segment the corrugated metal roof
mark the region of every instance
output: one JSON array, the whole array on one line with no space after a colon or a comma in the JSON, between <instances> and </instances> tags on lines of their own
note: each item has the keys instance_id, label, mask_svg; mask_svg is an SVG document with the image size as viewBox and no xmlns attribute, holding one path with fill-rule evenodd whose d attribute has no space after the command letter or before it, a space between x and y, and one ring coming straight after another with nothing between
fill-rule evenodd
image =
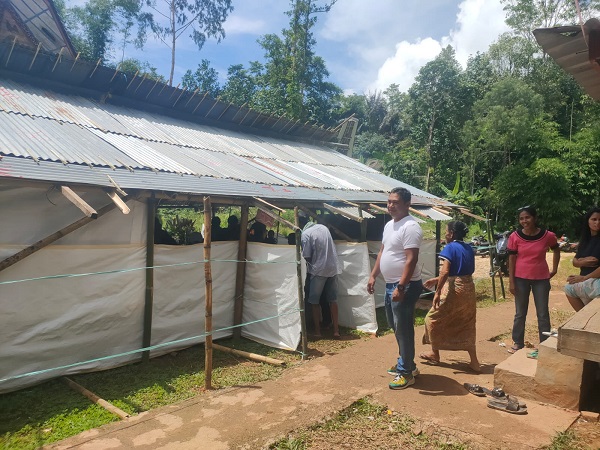
<instances>
[{"instance_id":1,"label":"corrugated metal roof","mask_svg":"<svg viewBox=\"0 0 600 450\"><path fill-rule=\"evenodd\" d=\"M74 165L86 165L123 179L128 187L169 191L208 194L207 187L219 186L219 196L231 191L240 196L257 195L275 195L301 200L386 202L388 191L397 186L407 187L415 196L415 203L430 204L431 195L386 176L332 149L216 128L134 109L100 103L92 99L51 92L4 79L0 83L0 154L29 158L39 161L59 162L63 165L30 165L14 163L21 171L19 176L40 180L46 172L41 167L51 169L52 177L48 181L73 182L72 175L79 172ZM97 177L83 177L84 183L92 183ZM232 182L233 189L222 189L223 183ZM60 174L60 167L64 167L65 175Z\"/></svg>"},{"instance_id":2,"label":"corrugated metal roof","mask_svg":"<svg viewBox=\"0 0 600 450\"><path fill-rule=\"evenodd\" d=\"M433 220L440 221L445 221L452 220L452 217L442 213L432 208L423 207L419 206L413 206L414 208L415 209L433 219Z\"/></svg>"},{"instance_id":3,"label":"corrugated metal roof","mask_svg":"<svg viewBox=\"0 0 600 450\"><path fill-rule=\"evenodd\" d=\"M600 74L598 70L598 63L592 64L590 55L586 35L591 40L590 30L600 30L600 22L596 19L590 19L584 24L585 34L580 26L565 26L552 28L536 29L533 33L537 41L544 51L552 57L560 67L572 75L590 96L596 100L600 100Z\"/></svg>"}]
</instances>

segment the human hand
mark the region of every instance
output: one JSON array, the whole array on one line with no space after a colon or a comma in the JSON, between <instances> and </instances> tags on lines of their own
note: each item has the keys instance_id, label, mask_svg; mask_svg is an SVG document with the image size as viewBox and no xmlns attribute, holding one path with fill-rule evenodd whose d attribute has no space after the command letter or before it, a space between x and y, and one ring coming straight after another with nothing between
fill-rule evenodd
<instances>
[{"instance_id":1,"label":"human hand","mask_svg":"<svg viewBox=\"0 0 600 450\"><path fill-rule=\"evenodd\" d=\"M432 278L425 281L423 285L425 288L431 291L435 290L436 285L438 280L437 277L436 278Z\"/></svg>"},{"instance_id":2,"label":"human hand","mask_svg":"<svg viewBox=\"0 0 600 450\"><path fill-rule=\"evenodd\" d=\"M573 284L585 281L585 277L580 275L570 275L567 279L567 283L569 284Z\"/></svg>"},{"instance_id":3,"label":"human hand","mask_svg":"<svg viewBox=\"0 0 600 450\"><path fill-rule=\"evenodd\" d=\"M550 279L552 278L556 275L557 271L555 270L551 271L550 272Z\"/></svg>"},{"instance_id":4,"label":"human hand","mask_svg":"<svg viewBox=\"0 0 600 450\"><path fill-rule=\"evenodd\" d=\"M509 292L514 295L516 295L516 291L515 287L514 282L511 281L509 284Z\"/></svg>"},{"instance_id":5,"label":"human hand","mask_svg":"<svg viewBox=\"0 0 600 450\"><path fill-rule=\"evenodd\" d=\"M598 258L591 256L587 256L589 257L578 258L578 260L581 266L586 267L594 267L598 266L599 261Z\"/></svg>"},{"instance_id":6,"label":"human hand","mask_svg":"<svg viewBox=\"0 0 600 450\"><path fill-rule=\"evenodd\" d=\"M374 290L376 279L375 281L375 277L371 276L369 279L367 286L367 291L369 294L373 294L375 289Z\"/></svg>"},{"instance_id":7,"label":"human hand","mask_svg":"<svg viewBox=\"0 0 600 450\"><path fill-rule=\"evenodd\" d=\"M440 309L439 308L441 301L441 294L437 292L436 292L433 298L432 308L433 307L434 310Z\"/></svg>"},{"instance_id":8,"label":"human hand","mask_svg":"<svg viewBox=\"0 0 600 450\"><path fill-rule=\"evenodd\" d=\"M392 299L393 302L399 302L403 301L405 292L404 290L400 291L397 287L393 292Z\"/></svg>"}]
</instances>

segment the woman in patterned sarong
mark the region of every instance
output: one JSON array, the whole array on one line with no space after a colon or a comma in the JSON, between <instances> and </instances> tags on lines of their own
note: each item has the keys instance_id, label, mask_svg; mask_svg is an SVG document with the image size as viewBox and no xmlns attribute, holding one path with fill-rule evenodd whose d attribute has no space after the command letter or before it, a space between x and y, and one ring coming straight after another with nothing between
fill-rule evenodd
<instances>
[{"instance_id":1,"label":"woman in patterned sarong","mask_svg":"<svg viewBox=\"0 0 600 450\"><path fill-rule=\"evenodd\" d=\"M470 358L469 366L473 371L480 372L480 365L476 352L476 298L475 289L472 277L475 267L474 251L471 246L462 241L469 230L463 222L457 221L448 222L445 238L447 244L441 252L439 256L442 261L442 265L439 276L426 281L425 285L428 289L435 290L432 307L425 318L425 333L422 343L431 344L431 352L420 353L420 358L427 361L431 364L438 364L440 360L440 350L459 350L468 351Z\"/></svg>"}]
</instances>

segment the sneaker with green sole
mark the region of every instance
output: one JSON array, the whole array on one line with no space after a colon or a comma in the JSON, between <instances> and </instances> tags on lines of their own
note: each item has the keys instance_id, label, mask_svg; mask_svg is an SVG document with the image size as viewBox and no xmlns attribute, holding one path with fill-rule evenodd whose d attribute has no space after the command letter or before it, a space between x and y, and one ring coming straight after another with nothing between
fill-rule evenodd
<instances>
[{"instance_id":1,"label":"sneaker with green sole","mask_svg":"<svg viewBox=\"0 0 600 450\"><path fill-rule=\"evenodd\" d=\"M393 381L389 383L389 387L390 389L399 390L407 388L407 387L412 385L415 383L415 379L412 375L410 376L403 375L397 374Z\"/></svg>"},{"instance_id":2,"label":"sneaker with green sole","mask_svg":"<svg viewBox=\"0 0 600 450\"><path fill-rule=\"evenodd\" d=\"M392 365L387 371L388 374L391 375L395 376L398 375L397 368L397 366L396 365ZM412 372L413 377L420 375L420 372L418 368L414 368L416 369Z\"/></svg>"}]
</instances>

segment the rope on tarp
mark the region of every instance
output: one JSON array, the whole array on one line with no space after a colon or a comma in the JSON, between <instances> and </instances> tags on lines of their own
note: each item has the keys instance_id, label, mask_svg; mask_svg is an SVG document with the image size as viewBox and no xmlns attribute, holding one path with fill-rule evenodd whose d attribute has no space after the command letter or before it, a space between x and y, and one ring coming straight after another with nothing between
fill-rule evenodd
<instances>
[{"instance_id":1,"label":"rope on tarp","mask_svg":"<svg viewBox=\"0 0 600 450\"><path fill-rule=\"evenodd\" d=\"M184 266L199 264L203 264L209 261L214 262L220 262L237 263L242 262L252 264L300 264L300 262L295 260L291 261L277 261L255 260L238 260L216 259L212 259L208 260L201 260L189 262L150 266L139 267L126 269L118 269L103 271L80 273L62 274L21 279L14 280L0 281L0 286L5 285L32 281L36 281L54 279L83 277L88 276L124 273L147 270L148 269L157 269L173 267Z\"/></svg>"},{"instance_id":2,"label":"rope on tarp","mask_svg":"<svg viewBox=\"0 0 600 450\"><path fill-rule=\"evenodd\" d=\"M209 333L205 333L198 335L141 348L112 355L101 357L79 362L54 367L25 373L0 379L0 383L23 378L39 375L56 371L80 366L92 363L104 361L154 350L176 344L182 343L212 335L216 333L254 324L284 316L294 314L303 310L300 309L292 309L290 311L276 315L236 325L221 328ZM305 356L302 352L296 350L292 351Z\"/></svg>"}]
</instances>

